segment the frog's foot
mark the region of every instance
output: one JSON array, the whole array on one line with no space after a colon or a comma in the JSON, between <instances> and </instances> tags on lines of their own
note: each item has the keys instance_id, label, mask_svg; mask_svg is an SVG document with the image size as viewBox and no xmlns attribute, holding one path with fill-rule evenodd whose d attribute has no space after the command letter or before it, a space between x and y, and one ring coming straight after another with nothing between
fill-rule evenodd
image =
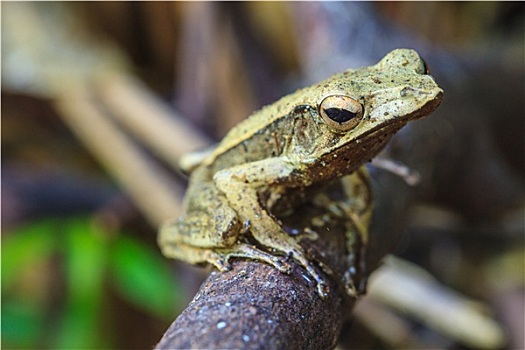
<instances>
[{"instance_id":1,"label":"frog's foot","mask_svg":"<svg viewBox=\"0 0 525 350\"><path fill-rule=\"evenodd\" d=\"M241 243L229 248L221 248L210 251L207 261L215 266L222 272L230 270L231 267L230 262L230 258L241 258L261 261L275 268L282 273L288 274L293 270L290 264L281 258L265 252L251 245ZM312 264L305 258L302 252L291 251L289 256L300 262L302 266L306 269L309 275L313 278L317 285L317 292L321 298L326 298L329 292L329 288L326 284L324 280L319 274ZM308 277L304 276L308 281L312 281Z\"/></svg>"},{"instance_id":2,"label":"frog's foot","mask_svg":"<svg viewBox=\"0 0 525 350\"><path fill-rule=\"evenodd\" d=\"M312 277L317 285L317 291L319 296L323 299L327 297L330 290L323 277L319 273L316 268L312 264L312 263L307 260L303 252L293 249L288 253L304 268L305 268L309 276Z\"/></svg>"},{"instance_id":3,"label":"frog's foot","mask_svg":"<svg viewBox=\"0 0 525 350\"><path fill-rule=\"evenodd\" d=\"M287 257L292 259L307 271L308 276L304 275L302 277L311 282L312 280L308 277L311 277L317 286L317 291L319 295L323 299L327 297L330 290L325 280L315 267L307 258L303 249L298 243L285 233L282 231L282 240L276 241L274 237L269 237L259 231L252 231L253 237L263 245L277 251L287 255Z\"/></svg>"},{"instance_id":4,"label":"frog's foot","mask_svg":"<svg viewBox=\"0 0 525 350\"><path fill-rule=\"evenodd\" d=\"M228 248L219 248L212 251L211 250L206 262L214 265L221 271L227 271L231 269L230 262L230 258L241 258L261 261L272 266L281 272L288 274L291 272L291 268L290 264L277 257L258 249L253 246L244 243L240 243Z\"/></svg>"},{"instance_id":5,"label":"frog's foot","mask_svg":"<svg viewBox=\"0 0 525 350\"><path fill-rule=\"evenodd\" d=\"M294 238L284 231L278 226L275 227L277 228L268 230L255 228L251 230L253 238L262 245L277 252L284 254L289 258L294 260L297 264L305 269L308 276L304 275L303 277L307 280L311 282L311 277L316 284L319 296L324 299L328 296L329 288L324 278L317 269L307 257L304 250ZM267 218L270 220L263 222L270 223L274 223L273 219Z\"/></svg>"}]
</instances>

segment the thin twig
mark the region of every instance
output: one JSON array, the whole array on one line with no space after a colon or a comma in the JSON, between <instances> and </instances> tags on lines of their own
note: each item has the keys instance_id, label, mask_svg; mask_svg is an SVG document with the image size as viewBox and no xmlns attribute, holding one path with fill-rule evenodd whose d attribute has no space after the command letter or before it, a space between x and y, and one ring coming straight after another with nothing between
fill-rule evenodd
<instances>
[{"instance_id":1,"label":"thin twig","mask_svg":"<svg viewBox=\"0 0 525 350\"><path fill-rule=\"evenodd\" d=\"M481 312L479 304L439 284L437 280L421 268L415 265L391 256L386 259L386 263L371 276L369 287L369 292L366 298L403 311L443 334L473 348L500 348L504 346L504 333L500 326L492 319ZM375 329L374 322L367 322L371 329ZM361 311L358 315L365 316Z\"/></svg>"},{"instance_id":2,"label":"thin twig","mask_svg":"<svg viewBox=\"0 0 525 350\"><path fill-rule=\"evenodd\" d=\"M113 112L113 116L120 121L122 125L138 137L144 144L148 146L175 169L177 169L180 156L188 152L202 149L210 146L212 141L196 129L188 126L187 122L153 94L150 90L139 81L131 76L120 73L106 73L97 80L97 90L101 99L109 108Z\"/></svg>"}]
</instances>

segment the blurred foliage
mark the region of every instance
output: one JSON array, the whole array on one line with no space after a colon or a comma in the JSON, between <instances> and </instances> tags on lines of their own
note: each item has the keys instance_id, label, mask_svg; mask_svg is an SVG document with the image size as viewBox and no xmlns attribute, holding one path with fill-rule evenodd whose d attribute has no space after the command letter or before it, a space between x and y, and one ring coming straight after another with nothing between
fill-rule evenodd
<instances>
[{"instance_id":1,"label":"blurred foliage","mask_svg":"<svg viewBox=\"0 0 525 350\"><path fill-rule=\"evenodd\" d=\"M169 320L183 306L180 302L180 287L171 274L168 262L149 246L122 232L111 232L91 217L82 216L62 219L46 219L25 225L4 236L2 251L2 348L103 348L114 347L113 332L107 331L117 325L107 323L108 289L113 289L115 293L146 312L161 320Z\"/></svg>"}]
</instances>

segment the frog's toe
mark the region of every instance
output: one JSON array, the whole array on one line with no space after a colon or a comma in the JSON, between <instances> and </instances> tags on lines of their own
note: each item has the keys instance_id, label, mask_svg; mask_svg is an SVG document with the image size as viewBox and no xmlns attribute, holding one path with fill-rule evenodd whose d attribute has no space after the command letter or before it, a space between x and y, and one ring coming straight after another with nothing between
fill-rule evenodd
<instances>
[{"instance_id":1,"label":"frog's toe","mask_svg":"<svg viewBox=\"0 0 525 350\"><path fill-rule=\"evenodd\" d=\"M272 265L281 272L287 274L289 274L292 270L292 268L290 264L280 259L275 257L273 260Z\"/></svg>"},{"instance_id":2,"label":"frog's toe","mask_svg":"<svg viewBox=\"0 0 525 350\"><path fill-rule=\"evenodd\" d=\"M350 267L346 272L343 277L343 281L345 289L347 295L356 298L366 293L366 278L360 278L360 280L357 276L357 271L354 267Z\"/></svg>"},{"instance_id":3,"label":"frog's toe","mask_svg":"<svg viewBox=\"0 0 525 350\"><path fill-rule=\"evenodd\" d=\"M207 262L215 266L219 271L224 272L231 270L231 266L227 259L225 259L218 257L208 258Z\"/></svg>"},{"instance_id":4,"label":"frog's toe","mask_svg":"<svg viewBox=\"0 0 525 350\"><path fill-rule=\"evenodd\" d=\"M322 276L317 270L303 255L299 254L294 250L292 254L301 264L306 270L309 276L311 276L317 285L317 291L319 295L323 299L327 297L330 291L329 286L325 283L325 279Z\"/></svg>"},{"instance_id":5,"label":"frog's toe","mask_svg":"<svg viewBox=\"0 0 525 350\"><path fill-rule=\"evenodd\" d=\"M327 298L329 294L330 290L329 286L327 285L323 282L319 282L317 285L317 291L319 296L323 299Z\"/></svg>"},{"instance_id":6,"label":"frog's toe","mask_svg":"<svg viewBox=\"0 0 525 350\"><path fill-rule=\"evenodd\" d=\"M345 291L348 296L355 298L357 298L359 294L357 289L355 285L351 280L349 283L345 283L344 288L345 286Z\"/></svg>"}]
</instances>

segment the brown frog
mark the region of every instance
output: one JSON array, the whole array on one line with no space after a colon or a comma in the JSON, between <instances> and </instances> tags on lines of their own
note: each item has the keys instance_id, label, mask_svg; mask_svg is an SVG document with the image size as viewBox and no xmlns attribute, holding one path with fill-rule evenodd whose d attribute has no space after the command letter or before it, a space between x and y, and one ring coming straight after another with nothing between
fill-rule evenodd
<instances>
[{"instance_id":1,"label":"brown frog","mask_svg":"<svg viewBox=\"0 0 525 350\"><path fill-rule=\"evenodd\" d=\"M269 264L285 273L291 272L290 258L302 266L315 281L320 297L326 296L327 290L325 281L296 238L285 231L275 215L291 210L325 185L352 174L345 182L356 180L356 171L380 152L394 133L410 121L429 115L439 106L443 93L431 76L427 74L425 63L414 50L398 49L389 53L376 65L340 73L309 87L297 91L256 112L232 129L215 148L199 156L199 160L188 166L191 175L184 203L184 213L180 218L165 223L159 233L159 243L164 255L191 263L211 263L221 270L228 270L231 258L255 259ZM366 244L370 204L365 211L353 216L351 207L348 216L359 229L362 244ZM354 254L355 238L348 237L348 254ZM345 282L348 293L356 293L350 277Z\"/></svg>"}]
</instances>

